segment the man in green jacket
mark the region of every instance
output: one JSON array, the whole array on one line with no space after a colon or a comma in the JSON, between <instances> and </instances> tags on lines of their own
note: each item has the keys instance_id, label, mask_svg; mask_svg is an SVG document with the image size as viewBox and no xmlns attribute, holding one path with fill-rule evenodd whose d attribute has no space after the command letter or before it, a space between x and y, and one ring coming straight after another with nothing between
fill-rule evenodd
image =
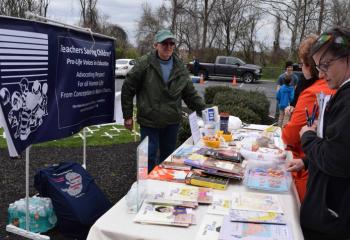
<instances>
[{"instance_id":1,"label":"man in green jacket","mask_svg":"<svg viewBox=\"0 0 350 240\"><path fill-rule=\"evenodd\" d=\"M136 94L137 116L137 121L140 125L141 141L147 136L149 137L148 159L148 171L150 172L153 168L164 160L175 150L178 130L182 115L182 99L191 110L200 111L204 109L205 105L202 98L199 96L190 79L189 74L183 63L174 52L176 37L168 30L159 30L155 36L154 45L155 50L141 57L137 62L133 68L127 75L122 87L121 97L124 125L127 129L132 130L133 122L132 116L133 112L133 99ZM156 156L159 148L159 158Z\"/></svg>"}]
</instances>

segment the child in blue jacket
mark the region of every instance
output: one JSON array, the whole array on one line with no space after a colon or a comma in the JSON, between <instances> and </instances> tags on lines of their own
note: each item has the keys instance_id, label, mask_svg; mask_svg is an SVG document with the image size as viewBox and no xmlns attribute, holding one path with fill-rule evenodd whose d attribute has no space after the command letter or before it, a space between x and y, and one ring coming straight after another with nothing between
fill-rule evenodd
<instances>
[{"instance_id":1,"label":"child in blue jacket","mask_svg":"<svg viewBox=\"0 0 350 240\"><path fill-rule=\"evenodd\" d=\"M284 121L285 117L285 108L290 105L290 104L294 98L294 87L292 86L290 86L291 78L290 76L285 76L285 78L283 82L283 84L278 91L276 95L277 102L279 110L280 111L279 116L278 124L281 128L282 127L285 125L286 121Z\"/></svg>"}]
</instances>

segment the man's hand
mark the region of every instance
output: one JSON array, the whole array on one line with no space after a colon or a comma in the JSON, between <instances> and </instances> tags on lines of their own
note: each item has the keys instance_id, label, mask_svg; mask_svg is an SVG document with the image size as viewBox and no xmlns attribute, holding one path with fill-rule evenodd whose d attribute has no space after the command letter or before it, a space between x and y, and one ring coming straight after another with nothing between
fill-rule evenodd
<instances>
[{"instance_id":1,"label":"man's hand","mask_svg":"<svg viewBox=\"0 0 350 240\"><path fill-rule=\"evenodd\" d=\"M305 166L304 165L304 161L303 163L302 159L294 159L289 162L288 162L286 167L288 168L286 170L290 172L293 172L302 170Z\"/></svg>"},{"instance_id":2,"label":"man's hand","mask_svg":"<svg viewBox=\"0 0 350 240\"><path fill-rule=\"evenodd\" d=\"M127 119L125 119L124 122L124 127L129 130L132 131L133 129L133 119L131 118Z\"/></svg>"}]
</instances>

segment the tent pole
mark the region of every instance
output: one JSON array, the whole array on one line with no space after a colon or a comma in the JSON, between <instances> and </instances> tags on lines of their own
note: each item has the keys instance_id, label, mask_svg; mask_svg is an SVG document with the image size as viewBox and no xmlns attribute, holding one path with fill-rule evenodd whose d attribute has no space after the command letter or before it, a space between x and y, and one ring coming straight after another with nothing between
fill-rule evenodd
<instances>
[{"instance_id":1,"label":"tent pole","mask_svg":"<svg viewBox=\"0 0 350 240\"><path fill-rule=\"evenodd\" d=\"M25 167L26 185L26 230L29 231L29 159L30 161L29 155L29 151L30 147L29 145L26 149L26 160L25 158L26 163Z\"/></svg>"},{"instance_id":2,"label":"tent pole","mask_svg":"<svg viewBox=\"0 0 350 240\"><path fill-rule=\"evenodd\" d=\"M86 129L84 126L83 131L83 165L82 165L85 170L86 168Z\"/></svg>"}]
</instances>

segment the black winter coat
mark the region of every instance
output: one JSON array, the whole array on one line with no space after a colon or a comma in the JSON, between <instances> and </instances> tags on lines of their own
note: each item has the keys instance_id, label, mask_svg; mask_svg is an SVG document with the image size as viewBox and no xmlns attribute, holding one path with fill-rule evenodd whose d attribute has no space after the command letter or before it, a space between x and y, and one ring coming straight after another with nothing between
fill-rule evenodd
<instances>
[{"instance_id":1,"label":"black winter coat","mask_svg":"<svg viewBox=\"0 0 350 240\"><path fill-rule=\"evenodd\" d=\"M309 131L304 133L301 139L302 148L309 160L309 164L308 168L309 172L306 195L301 207L300 218L301 227L318 232L333 239L341 239L350 237L350 81L340 88L327 105L324 117L323 139L318 137L315 132Z\"/></svg>"}]
</instances>

